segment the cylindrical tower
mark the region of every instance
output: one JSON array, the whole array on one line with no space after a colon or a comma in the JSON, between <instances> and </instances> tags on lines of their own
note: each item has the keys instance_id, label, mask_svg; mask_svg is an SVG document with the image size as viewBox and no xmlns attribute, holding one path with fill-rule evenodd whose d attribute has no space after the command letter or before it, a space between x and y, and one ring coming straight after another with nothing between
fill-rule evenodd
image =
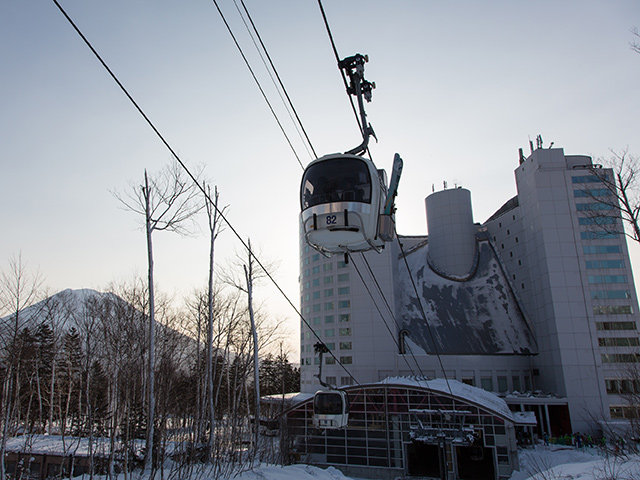
<instances>
[{"instance_id":1,"label":"cylindrical tower","mask_svg":"<svg viewBox=\"0 0 640 480\"><path fill-rule=\"evenodd\" d=\"M428 249L430 263L442 274L460 277L468 275L473 269L476 253L476 229L473 220L470 191L462 188L442 190L432 194L425 199L427 216L428 236Z\"/></svg>"}]
</instances>

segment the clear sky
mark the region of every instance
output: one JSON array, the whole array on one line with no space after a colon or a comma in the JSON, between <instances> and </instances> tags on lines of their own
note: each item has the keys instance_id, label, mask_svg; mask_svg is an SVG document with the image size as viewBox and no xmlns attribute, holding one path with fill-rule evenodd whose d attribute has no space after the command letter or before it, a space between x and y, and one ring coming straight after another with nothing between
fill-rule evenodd
<instances>
[{"instance_id":1,"label":"clear sky","mask_svg":"<svg viewBox=\"0 0 640 480\"><path fill-rule=\"evenodd\" d=\"M638 119L640 108L640 56L630 50L631 28L640 25L640 4L637 0L449 1L323 1L340 56L369 54L366 77L378 86L366 111L380 142L370 145L376 166L390 170L393 154L399 151L405 163L397 201L397 223L400 234L427 234L423 199L444 181L471 189L475 221L483 222L516 192L513 171L518 165L518 150L539 134L569 154L608 156L610 148L640 154ZM104 288L108 283L146 274L145 239L134 214L122 210L110 190L124 190L130 182L142 182L144 168L155 173L170 161L170 155L50 0L3 1L0 5L0 139L2 150L0 209L2 269L10 256L20 254L32 268L39 267L52 291L68 288ZM106 2L59 0L69 14L177 152L189 165L204 164L206 176L218 187L233 227L260 249L265 259L280 264L274 275L294 303L298 305L298 189L302 171L230 37L212 0L114 0ZM315 0L244 0L318 154L345 151L361 143L318 6ZM157 287L178 298L207 283L207 235L184 238L161 232L154 236ZM311 159L291 124L231 0L218 1L305 166ZM255 292L273 315L289 324L292 351L298 347L298 319L273 287L263 282ZM217 260L224 264L242 247L228 229L218 240Z\"/></svg>"}]
</instances>

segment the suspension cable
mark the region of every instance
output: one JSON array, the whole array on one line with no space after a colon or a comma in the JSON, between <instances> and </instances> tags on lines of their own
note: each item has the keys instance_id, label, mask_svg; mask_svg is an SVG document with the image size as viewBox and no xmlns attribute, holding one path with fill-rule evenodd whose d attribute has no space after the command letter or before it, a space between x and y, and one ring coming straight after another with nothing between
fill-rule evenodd
<instances>
[{"instance_id":1,"label":"suspension cable","mask_svg":"<svg viewBox=\"0 0 640 480\"><path fill-rule=\"evenodd\" d=\"M349 258L351 258L355 269L372 302L398 350L400 353L400 346L399 342L389 326L383 314L373 296L373 295L357 265L353 260L353 256L349 253ZM381 289L372 271L369 270L385 303L390 312L392 312ZM402 356L408 368L415 374L413 368L410 364L405 355ZM424 375L413 353L412 356L421 375L424 376ZM365 260L364 253L361 256ZM393 317L394 321L395 317Z\"/></svg>"},{"instance_id":2,"label":"suspension cable","mask_svg":"<svg viewBox=\"0 0 640 480\"><path fill-rule=\"evenodd\" d=\"M337 49L328 21L322 2L322 0L318 0L318 4L322 15L325 26L332 48L337 64L339 68L345 89L348 93L349 88L348 82L345 74L343 70L339 66L341 59L338 53ZM363 126L352 98L351 99L351 95L348 94L349 100L360 131L362 135L364 135L366 126Z\"/></svg>"},{"instance_id":3,"label":"suspension cable","mask_svg":"<svg viewBox=\"0 0 640 480\"><path fill-rule=\"evenodd\" d=\"M242 6L264 52L284 94L297 122L292 120L301 138L303 138L297 125L299 125L306 140L305 149L307 145L311 148L314 158L317 158L317 154L298 114L276 68L256 26L245 4L244 0L241 1ZM267 68L264 59L260 50L256 44L256 48L261 57L270 76L275 85L271 71ZM286 106L279 89L276 86L276 89ZM289 109L286 110L291 118L291 114ZM234 4L237 6L236 0L234 0ZM247 25L243 17L243 22ZM247 31L251 34L247 26Z\"/></svg>"},{"instance_id":4,"label":"suspension cable","mask_svg":"<svg viewBox=\"0 0 640 480\"><path fill-rule=\"evenodd\" d=\"M377 278L370 265L366 257L362 251L361 256L367 268L369 273L375 284L380 295L388 310L390 315L399 331L400 331L400 325L379 283ZM417 368L422 376L425 376L423 371L418 362L410 346L406 345L412 358L415 363ZM412 371L414 370L410 367L409 367Z\"/></svg>"},{"instance_id":5,"label":"suspension cable","mask_svg":"<svg viewBox=\"0 0 640 480\"><path fill-rule=\"evenodd\" d=\"M212 0L227 29L252 76L262 95L276 121L280 129L296 158L301 167L305 169L297 153L283 127L279 119L267 97L262 87L235 36L216 0Z\"/></svg>"},{"instance_id":6,"label":"suspension cable","mask_svg":"<svg viewBox=\"0 0 640 480\"><path fill-rule=\"evenodd\" d=\"M145 113L140 106L132 96L88 40L57 0L52 0L69 23L116 83L138 112L169 151L173 157L202 193L207 201L216 211L220 217L226 224L242 245L265 273L267 277L317 339L322 343L322 340L304 317L302 313L293 303L271 274L231 223L224 214L223 210L219 209L206 190L195 177L173 148ZM330 351L331 355L345 372L355 381L358 386L362 386L343 364L339 362L336 356Z\"/></svg>"},{"instance_id":7,"label":"suspension cable","mask_svg":"<svg viewBox=\"0 0 640 480\"><path fill-rule=\"evenodd\" d=\"M418 302L419 308L428 331L443 375L443 377L452 396L453 394L442 360L436 340L430 325L427 319L420 295L412 273L408 263L404 249L394 225L395 236L398 244L414 291Z\"/></svg>"}]
</instances>

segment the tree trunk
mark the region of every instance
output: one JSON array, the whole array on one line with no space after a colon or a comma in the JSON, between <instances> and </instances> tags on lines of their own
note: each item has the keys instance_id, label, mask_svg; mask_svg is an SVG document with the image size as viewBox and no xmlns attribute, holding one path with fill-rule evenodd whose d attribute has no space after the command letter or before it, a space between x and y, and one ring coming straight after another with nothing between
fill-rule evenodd
<instances>
[{"instance_id":1,"label":"tree trunk","mask_svg":"<svg viewBox=\"0 0 640 480\"><path fill-rule=\"evenodd\" d=\"M145 184L146 232L148 255L148 279L149 301L149 322L148 343L149 347L148 358L148 386L147 390L148 400L146 447L144 462L144 469L149 472L152 468L155 413L154 365L155 363L155 322L153 268L152 233L150 202L150 193L146 169L145 172Z\"/></svg>"},{"instance_id":2,"label":"tree trunk","mask_svg":"<svg viewBox=\"0 0 640 480\"><path fill-rule=\"evenodd\" d=\"M256 453L258 452L259 442L260 412L260 396L259 373L258 339L252 302L252 285L253 277L251 256L249 259L249 268L247 271L247 266L244 266L245 274L247 285L248 304L253 340L254 381L255 383L255 406L254 437L254 448Z\"/></svg>"}]
</instances>

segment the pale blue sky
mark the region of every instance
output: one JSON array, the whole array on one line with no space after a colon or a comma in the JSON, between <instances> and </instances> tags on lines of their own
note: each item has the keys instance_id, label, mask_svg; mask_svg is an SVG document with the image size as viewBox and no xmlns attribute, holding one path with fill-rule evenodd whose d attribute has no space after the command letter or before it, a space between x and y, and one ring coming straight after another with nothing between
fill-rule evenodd
<instances>
[{"instance_id":1,"label":"pale blue sky","mask_svg":"<svg viewBox=\"0 0 640 480\"><path fill-rule=\"evenodd\" d=\"M377 166L389 170L395 151L406 161L398 199L398 230L405 234L426 234L424 198L444 181L471 189L475 220L482 222L515 193L513 170L518 164L517 150L539 134L569 154L607 155L609 147L639 153L640 56L629 49L631 27L640 26L639 1L556 0L552 1L323 1L340 56L369 53L366 76L378 86L366 111L380 141L370 147ZM24 0L0 4L0 143L2 147L1 225L0 249L5 259L20 252L31 267L39 266L52 290L68 288L102 288L110 281L146 273L145 241L133 215L122 210L109 191L142 179L144 168L157 172L170 159L167 151L50 1ZM210 0L111 1L61 0L62 4L184 161L206 165L206 174L219 189L234 227L280 265L276 276L293 301L298 304L298 190L301 171ZM245 0L318 154L348 150L361 141L315 0ZM156 279L161 290L180 295L206 282L207 242L205 236L185 239L162 233L156 236ZM231 0L218 0L305 164L310 161L265 73ZM257 292L279 318L290 318L293 349L298 341L296 316L266 283ZM221 236L217 258L222 263L241 247L229 231Z\"/></svg>"}]
</instances>

